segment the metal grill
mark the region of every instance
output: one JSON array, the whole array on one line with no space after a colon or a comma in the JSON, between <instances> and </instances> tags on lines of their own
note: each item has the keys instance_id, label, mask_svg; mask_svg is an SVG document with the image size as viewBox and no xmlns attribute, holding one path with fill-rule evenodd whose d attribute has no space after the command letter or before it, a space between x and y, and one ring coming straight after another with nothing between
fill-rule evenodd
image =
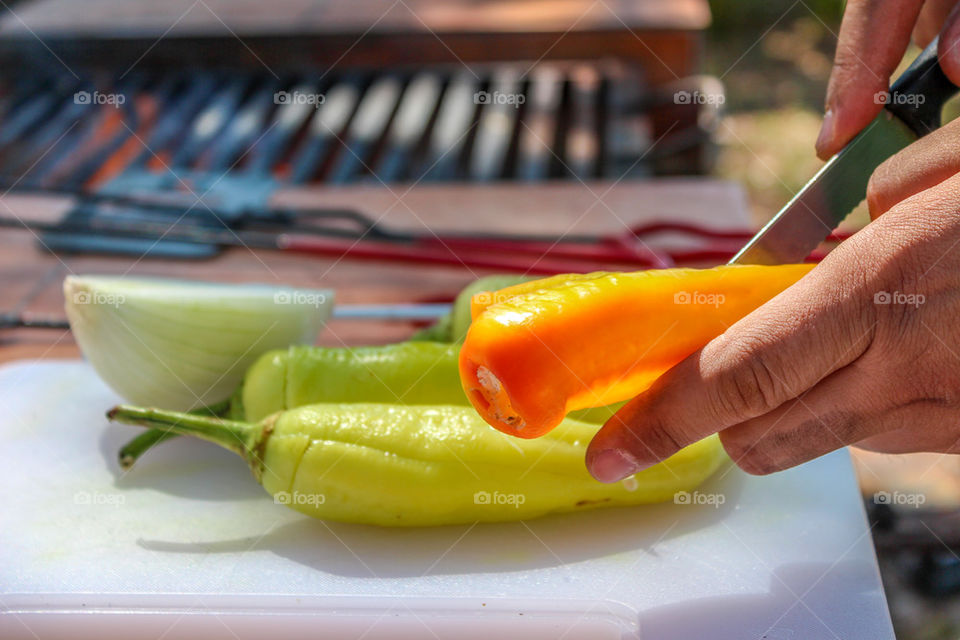
<instances>
[{"instance_id":1,"label":"metal grill","mask_svg":"<svg viewBox=\"0 0 960 640\"><path fill-rule=\"evenodd\" d=\"M48 190L94 190L115 181L173 172L179 176L230 173L275 184L343 184L361 181L468 181L614 178L652 174L655 160L702 143L704 136L676 130L668 141L649 153L652 140L649 111L670 100L672 93L659 98L644 91L641 79L619 65L581 64L501 65L474 71L441 68L407 73L396 71L355 71L337 76L277 78L206 70L111 76L29 78L6 85L0 108L0 173L8 184Z\"/></svg>"}]
</instances>

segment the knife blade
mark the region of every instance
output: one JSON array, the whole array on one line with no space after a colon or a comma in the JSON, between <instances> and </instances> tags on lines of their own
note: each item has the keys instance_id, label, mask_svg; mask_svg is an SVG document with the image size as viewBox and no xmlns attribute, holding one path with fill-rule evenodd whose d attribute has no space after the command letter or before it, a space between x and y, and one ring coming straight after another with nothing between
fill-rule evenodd
<instances>
[{"instance_id":1,"label":"knife blade","mask_svg":"<svg viewBox=\"0 0 960 640\"><path fill-rule=\"evenodd\" d=\"M935 39L900 77L883 99L887 102L881 113L835 156L730 260L729 264L777 264L801 262L820 244L865 197L870 176L881 163L919 138L940 126L940 111L944 102L959 90L942 72L937 61L937 39Z\"/></svg>"}]
</instances>

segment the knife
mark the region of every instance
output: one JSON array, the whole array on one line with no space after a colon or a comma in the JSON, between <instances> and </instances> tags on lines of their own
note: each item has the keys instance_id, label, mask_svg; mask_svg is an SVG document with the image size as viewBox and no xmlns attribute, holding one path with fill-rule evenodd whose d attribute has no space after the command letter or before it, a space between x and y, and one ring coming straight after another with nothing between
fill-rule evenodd
<instances>
[{"instance_id":1,"label":"knife","mask_svg":"<svg viewBox=\"0 0 960 640\"><path fill-rule=\"evenodd\" d=\"M937 37L921 53L896 81L885 98L886 103L882 112L837 154L730 260L729 264L778 264L802 262L865 197L867 184L872 173L882 162L921 137L940 127L942 106L960 89L946 77L937 61Z\"/></svg>"}]
</instances>

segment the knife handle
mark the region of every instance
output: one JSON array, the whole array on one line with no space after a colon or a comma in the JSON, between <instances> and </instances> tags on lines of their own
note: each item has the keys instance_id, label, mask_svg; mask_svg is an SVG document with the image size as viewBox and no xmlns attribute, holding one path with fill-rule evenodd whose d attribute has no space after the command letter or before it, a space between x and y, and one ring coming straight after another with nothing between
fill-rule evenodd
<instances>
[{"instance_id":1,"label":"knife handle","mask_svg":"<svg viewBox=\"0 0 960 640\"><path fill-rule=\"evenodd\" d=\"M906 123L917 135L921 137L941 127L941 112L945 103L960 90L945 74L940 66L937 54L939 38L937 37L926 47L896 81L891 88L885 108Z\"/></svg>"}]
</instances>

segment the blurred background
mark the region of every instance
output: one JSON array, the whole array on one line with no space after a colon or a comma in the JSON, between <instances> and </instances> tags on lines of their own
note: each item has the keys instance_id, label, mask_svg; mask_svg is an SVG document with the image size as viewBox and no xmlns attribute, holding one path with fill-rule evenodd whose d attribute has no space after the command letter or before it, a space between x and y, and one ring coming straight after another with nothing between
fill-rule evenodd
<instances>
[{"instance_id":1,"label":"blurred background","mask_svg":"<svg viewBox=\"0 0 960 640\"><path fill-rule=\"evenodd\" d=\"M444 301L478 273L519 270L542 274L617 265L629 268L722 262L811 177L820 165L813 152L842 11L840 0L570 0L432 1L182 0L160 3L144 0L19 0L0 11L0 186L3 196L0 272L8 332L1 337L6 359L36 354L75 355L69 336L52 341L41 324L57 325L58 285L66 268L231 279L278 277L307 285L337 286L352 301ZM960 517L960 470L955 458L931 455L890 457L854 452L898 638L923 640L960 638ZM339 342L384 342L406 336L414 327L372 323L338 332ZM851 231L868 220L861 209L845 224ZM607 241L628 230L629 246Z\"/></svg>"},{"instance_id":2,"label":"blurred background","mask_svg":"<svg viewBox=\"0 0 960 640\"><path fill-rule=\"evenodd\" d=\"M752 210L758 221L768 219L811 177L821 163L810 150L819 130L826 85L830 73L843 7L841 1L825 0L796 3L743 2L715 0L710 2L714 22L707 33L705 64L707 72L722 79L726 89L726 114L719 135L721 148L716 174L738 181L747 188Z\"/></svg>"}]
</instances>

